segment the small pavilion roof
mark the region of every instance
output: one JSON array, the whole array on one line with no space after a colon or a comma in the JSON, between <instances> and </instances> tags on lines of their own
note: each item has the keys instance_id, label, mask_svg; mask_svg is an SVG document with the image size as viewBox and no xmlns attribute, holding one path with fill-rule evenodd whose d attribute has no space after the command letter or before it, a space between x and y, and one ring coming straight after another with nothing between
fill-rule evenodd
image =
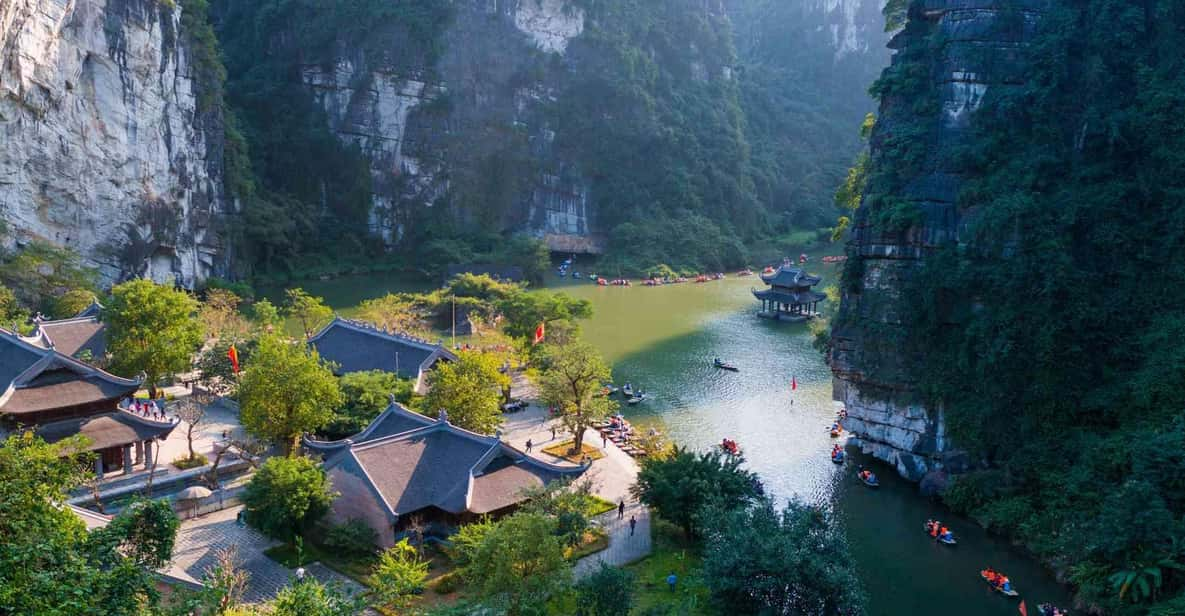
<instances>
[{"instance_id":1,"label":"small pavilion roof","mask_svg":"<svg viewBox=\"0 0 1185 616\"><path fill-rule=\"evenodd\" d=\"M806 304L826 300L826 295L820 292L812 291L788 291L777 288L762 290L753 290L752 292L755 297L761 300L777 301L786 304Z\"/></svg>"},{"instance_id":2,"label":"small pavilion roof","mask_svg":"<svg viewBox=\"0 0 1185 616\"><path fill-rule=\"evenodd\" d=\"M407 335L381 330L366 323L335 317L336 318L308 341L315 348L321 357L338 365L338 372L342 374L361 371L378 370L395 373L405 378L416 378L438 360L455 361L457 356L441 345Z\"/></svg>"},{"instance_id":3,"label":"small pavilion roof","mask_svg":"<svg viewBox=\"0 0 1185 616\"><path fill-rule=\"evenodd\" d=\"M170 421L156 421L140 417L125 411L119 410L93 416L67 419L48 423L36 428L35 433L50 443L62 440L76 434L81 434L89 439L88 450L94 451L151 439L166 438L178 424Z\"/></svg>"},{"instance_id":4,"label":"small pavilion roof","mask_svg":"<svg viewBox=\"0 0 1185 616\"><path fill-rule=\"evenodd\" d=\"M31 338L33 343L48 348L52 348L64 354L76 357L85 351L90 351L91 358L102 358L106 352L106 326L96 314L72 317L68 319L50 320L35 319L37 328Z\"/></svg>"},{"instance_id":5,"label":"small pavilion roof","mask_svg":"<svg viewBox=\"0 0 1185 616\"><path fill-rule=\"evenodd\" d=\"M812 287L821 281L821 277L809 275L802 269L788 265L782 265L779 269L770 274L762 274L761 277L763 281L772 286L794 288Z\"/></svg>"}]
</instances>

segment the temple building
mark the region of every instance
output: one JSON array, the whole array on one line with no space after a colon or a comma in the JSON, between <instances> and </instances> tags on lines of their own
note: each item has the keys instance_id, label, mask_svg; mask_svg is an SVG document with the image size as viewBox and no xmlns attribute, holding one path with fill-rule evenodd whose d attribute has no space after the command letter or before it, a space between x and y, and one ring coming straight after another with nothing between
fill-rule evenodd
<instances>
[{"instance_id":1,"label":"temple building","mask_svg":"<svg viewBox=\"0 0 1185 616\"><path fill-rule=\"evenodd\" d=\"M415 380L415 390L422 393L425 389L426 373L439 361L455 361L457 356L440 344L401 334L382 330L365 323L337 317L308 341L322 358L336 364L335 372L339 375L355 372L378 370L395 373L401 377Z\"/></svg>"},{"instance_id":2,"label":"temple building","mask_svg":"<svg viewBox=\"0 0 1185 616\"><path fill-rule=\"evenodd\" d=\"M377 533L379 545L390 548L413 519L430 527L454 527L487 516L498 517L512 512L524 501L524 489L542 486L556 480L577 478L588 466L559 466L540 461L502 442L499 437L479 435L450 424L444 412L435 420L411 411L392 401L389 407L366 428L352 438L329 442L304 439L306 450L324 456L324 468L338 493L327 518L336 525L354 519L362 519Z\"/></svg>"},{"instance_id":3,"label":"temple building","mask_svg":"<svg viewBox=\"0 0 1185 616\"><path fill-rule=\"evenodd\" d=\"M816 316L818 303L826 299L826 295L811 289L821 281L820 277L809 275L803 270L784 263L780 268L770 273L762 274L761 278L770 288L762 290L752 290L753 295L762 302L762 308L758 315L764 318L797 322L804 321Z\"/></svg>"},{"instance_id":4,"label":"temple building","mask_svg":"<svg viewBox=\"0 0 1185 616\"><path fill-rule=\"evenodd\" d=\"M39 337L24 338L12 332L0 329L0 386L4 387L0 399L0 432L30 429L50 443L80 434L88 438L87 450L96 452L95 469L98 476L117 469L128 474L151 458L155 441L166 439L176 425L174 421L150 419L119 408L120 400L135 394L142 381L118 377L57 350L53 344L42 346L43 339Z\"/></svg>"},{"instance_id":5,"label":"temple building","mask_svg":"<svg viewBox=\"0 0 1185 616\"><path fill-rule=\"evenodd\" d=\"M96 301L73 317L64 319L50 320L38 315L32 319L36 327L29 341L45 348L52 348L66 355L97 365L102 365L106 358L106 326L100 319L101 305Z\"/></svg>"}]
</instances>

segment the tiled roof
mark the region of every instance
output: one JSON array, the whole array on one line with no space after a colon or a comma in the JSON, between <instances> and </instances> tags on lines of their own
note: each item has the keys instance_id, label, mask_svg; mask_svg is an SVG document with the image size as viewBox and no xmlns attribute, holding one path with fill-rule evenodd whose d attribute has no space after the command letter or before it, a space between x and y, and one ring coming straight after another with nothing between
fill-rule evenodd
<instances>
[{"instance_id":1,"label":"tiled roof","mask_svg":"<svg viewBox=\"0 0 1185 616\"><path fill-rule=\"evenodd\" d=\"M310 339L309 344L315 348L321 357L338 365L338 373L343 374L362 371L379 370L396 373L405 378L415 378L439 359L455 360L456 356L441 345L405 335L383 331L364 323L348 320L338 317Z\"/></svg>"},{"instance_id":2,"label":"tiled roof","mask_svg":"<svg viewBox=\"0 0 1185 616\"><path fill-rule=\"evenodd\" d=\"M391 404L361 432L347 439L335 441L318 441L306 437L303 442L306 448L321 453L332 452L352 444L359 444L406 432L434 424L433 420L421 414L407 409L392 400Z\"/></svg>"},{"instance_id":3,"label":"tiled roof","mask_svg":"<svg viewBox=\"0 0 1185 616\"><path fill-rule=\"evenodd\" d=\"M367 484L393 517L405 515L431 506L452 513L489 513L521 502L523 489L543 485L560 477L580 475L586 468L552 465L535 459L503 443L496 437L482 436L451 425L445 415L436 421L415 419L414 414L393 403L371 426L351 439L324 444L306 439L305 445L327 455L325 467L353 475ZM405 431L391 434L385 434L401 425L414 426Z\"/></svg>"},{"instance_id":4,"label":"tiled roof","mask_svg":"<svg viewBox=\"0 0 1185 616\"><path fill-rule=\"evenodd\" d=\"M752 293L757 299L776 301L787 304L803 304L826 300L826 295L822 293L813 291L788 292L780 289L767 289L765 290L753 290Z\"/></svg>"},{"instance_id":5,"label":"tiled roof","mask_svg":"<svg viewBox=\"0 0 1185 616\"><path fill-rule=\"evenodd\" d=\"M117 377L51 348L42 348L6 330L0 330L0 413L26 413L121 397L136 390L141 381Z\"/></svg>"},{"instance_id":6,"label":"tiled roof","mask_svg":"<svg viewBox=\"0 0 1185 616\"><path fill-rule=\"evenodd\" d=\"M85 316L75 318L51 321L43 321L38 324L38 333L56 350L64 354L77 357L84 351L90 351L91 357L100 358L106 354L106 326L94 316Z\"/></svg>"},{"instance_id":7,"label":"tiled roof","mask_svg":"<svg viewBox=\"0 0 1185 616\"><path fill-rule=\"evenodd\" d=\"M771 274L762 274L761 278L768 284L774 286L794 288L801 287L809 287L817 284L821 281L820 277L809 275L804 270L788 265L784 265Z\"/></svg>"},{"instance_id":8,"label":"tiled roof","mask_svg":"<svg viewBox=\"0 0 1185 616\"><path fill-rule=\"evenodd\" d=\"M90 439L89 450L97 450L157 438L165 438L176 427L177 423L159 422L136 417L126 411L116 411L94 416L68 419L49 423L39 427L35 431L37 435L52 443L80 433Z\"/></svg>"}]
</instances>

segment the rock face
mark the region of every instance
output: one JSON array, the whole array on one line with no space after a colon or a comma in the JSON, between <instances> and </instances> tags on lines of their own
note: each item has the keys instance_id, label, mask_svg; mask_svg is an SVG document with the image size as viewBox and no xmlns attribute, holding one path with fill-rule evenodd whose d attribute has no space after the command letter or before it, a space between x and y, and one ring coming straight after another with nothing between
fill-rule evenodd
<instances>
[{"instance_id":1,"label":"rock face","mask_svg":"<svg viewBox=\"0 0 1185 616\"><path fill-rule=\"evenodd\" d=\"M924 402L918 394L909 356L903 356L900 342L907 333L902 293L928 253L939 246L959 242L961 226L975 214L956 206L963 175L949 151L970 137L970 118L992 88L1010 88L1024 82L1017 61L1048 0L925 0L915 5L905 29L893 38L890 47L896 50L892 63L919 62L927 79L924 101L891 94L882 99L878 122L872 138L873 162L893 137L909 129L926 141L924 160L913 169L896 195L916 206L921 222L897 232L876 227L867 203L858 210L851 238L841 308L833 330L831 363L834 376L834 398L845 403L849 415L845 424L865 451L895 466L902 475L916 482L935 470L959 471L968 464L966 458L947 437L941 403Z\"/></svg>"},{"instance_id":2,"label":"rock face","mask_svg":"<svg viewBox=\"0 0 1185 616\"><path fill-rule=\"evenodd\" d=\"M6 242L20 244L36 238L75 249L99 270L107 283L128 276L148 276L159 281L175 279L188 286L226 267L226 252L214 229L225 208L221 176L221 126L216 116L200 117L183 34L180 30L180 8L154 0L7 0L0 3L0 215L7 224Z\"/></svg>"}]
</instances>

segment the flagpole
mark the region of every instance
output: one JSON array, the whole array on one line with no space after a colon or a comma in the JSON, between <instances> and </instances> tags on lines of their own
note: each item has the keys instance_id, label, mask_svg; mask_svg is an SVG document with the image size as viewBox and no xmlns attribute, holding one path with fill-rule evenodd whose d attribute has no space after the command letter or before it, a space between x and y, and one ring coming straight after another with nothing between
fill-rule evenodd
<instances>
[{"instance_id":1,"label":"flagpole","mask_svg":"<svg viewBox=\"0 0 1185 616\"><path fill-rule=\"evenodd\" d=\"M452 311L451 328L452 346L455 350L456 346L455 337L456 313L455 293L452 297Z\"/></svg>"}]
</instances>

